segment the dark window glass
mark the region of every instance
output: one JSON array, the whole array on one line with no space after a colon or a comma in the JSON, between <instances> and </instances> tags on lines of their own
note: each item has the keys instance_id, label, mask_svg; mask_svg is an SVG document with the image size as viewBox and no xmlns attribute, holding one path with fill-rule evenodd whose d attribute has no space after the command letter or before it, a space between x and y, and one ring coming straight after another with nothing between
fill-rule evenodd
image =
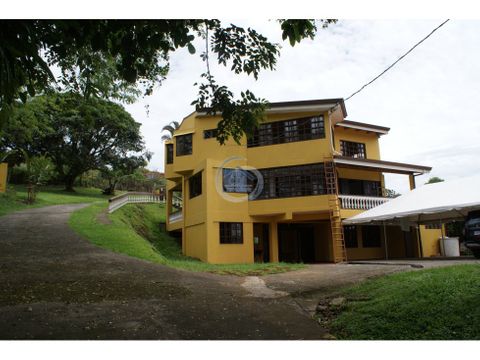
<instances>
[{"instance_id":1,"label":"dark window glass","mask_svg":"<svg viewBox=\"0 0 480 360\"><path fill-rule=\"evenodd\" d=\"M250 171L245 170L241 169L223 169L223 189L225 192L238 193L248 193L252 192L256 185L257 177Z\"/></svg>"},{"instance_id":2,"label":"dark window glass","mask_svg":"<svg viewBox=\"0 0 480 360\"><path fill-rule=\"evenodd\" d=\"M259 170L263 178L264 187L262 191L256 199L268 199L326 194L324 170L323 164L310 164L308 165L263 169Z\"/></svg>"},{"instance_id":3,"label":"dark window glass","mask_svg":"<svg viewBox=\"0 0 480 360\"><path fill-rule=\"evenodd\" d=\"M356 226L344 226L344 234L345 244L346 248L357 248L358 246L357 231Z\"/></svg>"},{"instance_id":4,"label":"dark window glass","mask_svg":"<svg viewBox=\"0 0 480 360\"><path fill-rule=\"evenodd\" d=\"M243 223L229 222L222 222L218 225L220 225L220 244L243 244Z\"/></svg>"},{"instance_id":5,"label":"dark window glass","mask_svg":"<svg viewBox=\"0 0 480 360\"><path fill-rule=\"evenodd\" d=\"M182 135L176 136L176 156L188 155L192 154L192 134L185 134L187 135Z\"/></svg>"},{"instance_id":6,"label":"dark window glass","mask_svg":"<svg viewBox=\"0 0 480 360\"><path fill-rule=\"evenodd\" d=\"M166 147L166 160L167 164L172 164L173 162L173 144L167 144Z\"/></svg>"},{"instance_id":7,"label":"dark window glass","mask_svg":"<svg viewBox=\"0 0 480 360\"><path fill-rule=\"evenodd\" d=\"M429 225L425 225L425 229L431 229L429 230L437 229L437 230L442 228L442 224L427 224Z\"/></svg>"},{"instance_id":8,"label":"dark window glass","mask_svg":"<svg viewBox=\"0 0 480 360\"><path fill-rule=\"evenodd\" d=\"M217 129L207 129L209 130L204 130L204 139L216 138L218 133Z\"/></svg>"},{"instance_id":9,"label":"dark window glass","mask_svg":"<svg viewBox=\"0 0 480 360\"><path fill-rule=\"evenodd\" d=\"M351 157L356 158L366 158L366 149L365 144L361 143L354 142L341 140L340 143L340 150L343 156Z\"/></svg>"},{"instance_id":10,"label":"dark window glass","mask_svg":"<svg viewBox=\"0 0 480 360\"><path fill-rule=\"evenodd\" d=\"M363 247L366 248L377 247L381 247L381 234L380 227L378 226L363 226L362 229L362 237Z\"/></svg>"},{"instance_id":11,"label":"dark window glass","mask_svg":"<svg viewBox=\"0 0 480 360\"><path fill-rule=\"evenodd\" d=\"M281 121L267 123L259 125L259 127L255 129L253 135L248 138L247 145L249 147L260 146L300 141L323 138L325 137L324 121L323 116L317 116L315 117L311 117Z\"/></svg>"},{"instance_id":12,"label":"dark window glass","mask_svg":"<svg viewBox=\"0 0 480 360\"><path fill-rule=\"evenodd\" d=\"M201 195L202 191L202 172L200 172L188 178L189 184L189 197L192 198L197 197L195 196Z\"/></svg>"},{"instance_id":13,"label":"dark window glass","mask_svg":"<svg viewBox=\"0 0 480 360\"><path fill-rule=\"evenodd\" d=\"M382 197L381 185L380 181L359 180L351 179L339 179L340 194L345 195L351 195Z\"/></svg>"}]
</instances>

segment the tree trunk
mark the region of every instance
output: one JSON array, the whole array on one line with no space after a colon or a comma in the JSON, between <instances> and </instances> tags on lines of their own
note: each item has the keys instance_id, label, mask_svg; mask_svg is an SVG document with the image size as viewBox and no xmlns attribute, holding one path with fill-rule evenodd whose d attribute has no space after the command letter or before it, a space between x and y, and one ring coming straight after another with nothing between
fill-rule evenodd
<instances>
[{"instance_id":1,"label":"tree trunk","mask_svg":"<svg viewBox=\"0 0 480 360\"><path fill-rule=\"evenodd\" d=\"M103 190L103 194L106 195L114 196L115 194L115 189L117 182L118 181L111 182L110 180L109 182L109 186L105 189Z\"/></svg>"},{"instance_id":2,"label":"tree trunk","mask_svg":"<svg viewBox=\"0 0 480 360\"><path fill-rule=\"evenodd\" d=\"M75 191L73 187L76 177L77 176L71 175L67 175L64 179L65 187L65 191L71 192L75 192Z\"/></svg>"}]
</instances>

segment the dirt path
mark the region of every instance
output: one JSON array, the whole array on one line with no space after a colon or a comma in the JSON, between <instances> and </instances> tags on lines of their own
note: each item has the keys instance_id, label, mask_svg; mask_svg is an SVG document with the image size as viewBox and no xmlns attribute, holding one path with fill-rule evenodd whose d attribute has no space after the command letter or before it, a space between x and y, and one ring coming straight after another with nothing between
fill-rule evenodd
<instances>
[{"instance_id":1,"label":"dirt path","mask_svg":"<svg viewBox=\"0 0 480 360\"><path fill-rule=\"evenodd\" d=\"M253 281L253 290L247 286L241 286L245 278L186 272L146 262L98 248L74 233L66 223L71 212L87 205L61 205L29 210L12 214L0 218L0 326L0 339L312 339L321 338L325 332L288 296L264 296L264 292L258 290L258 282Z\"/></svg>"}]
</instances>

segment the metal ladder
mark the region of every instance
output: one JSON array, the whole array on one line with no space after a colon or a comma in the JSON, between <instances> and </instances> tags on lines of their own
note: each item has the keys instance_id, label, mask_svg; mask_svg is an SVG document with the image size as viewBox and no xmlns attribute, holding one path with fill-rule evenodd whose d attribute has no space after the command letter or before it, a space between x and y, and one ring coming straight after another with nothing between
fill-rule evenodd
<instances>
[{"instance_id":1,"label":"metal ladder","mask_svg":"<svg viewBox=\"0 0 480 360\"><path fill-rule=\"evenodd\" d=\"M347 262L347 256L345 244L344 233L341 218L340 207L340 203L338 195L338 180L335 165L332 157L326 157L324 160L324 169L325 173L326 189L328 196L329 209L331 229L332 237L334 245L333 252L335 263L343 262Z\"/></svg>"}]
</instances>

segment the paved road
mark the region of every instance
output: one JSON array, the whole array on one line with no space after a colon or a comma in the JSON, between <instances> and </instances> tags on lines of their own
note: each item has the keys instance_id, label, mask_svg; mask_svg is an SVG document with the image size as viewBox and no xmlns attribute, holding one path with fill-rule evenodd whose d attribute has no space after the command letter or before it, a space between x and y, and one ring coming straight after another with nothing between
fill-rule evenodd
<instances>
[{"instance_id":1,"label":"paved road","mask_svg":"<svg viewBox=\"0 0 480 360\"><path fill-rule=\"evenodd\" d=\"M186 272L146 262L98 248L74 233L66 223L71 212L86 205L67 205L34 209L16 213L0 218L0 339L314 339L322 337L324 330L305 314L292 298L271 292L263 293L257 285L250 286L251 279L229 276ZM240 286L247 280L246 286Z\"/></svg>"},{"instance_id":2,"label":"paved road","mask_svg":"<svg viewBox=\"0 0 480 360\"><path fill-rule=\"evenodd\" d=\"M29 210L0 217L0 339L315 339L322 338L327 331L310 318L320 296L341 286L387 273L410 270L410 265L313 265L299 271L261 277L238 277L188 272L150 263L98 248L74 233L66 224L71 212L86 205L61 205Z\"/></svg>"}]
</instances>

